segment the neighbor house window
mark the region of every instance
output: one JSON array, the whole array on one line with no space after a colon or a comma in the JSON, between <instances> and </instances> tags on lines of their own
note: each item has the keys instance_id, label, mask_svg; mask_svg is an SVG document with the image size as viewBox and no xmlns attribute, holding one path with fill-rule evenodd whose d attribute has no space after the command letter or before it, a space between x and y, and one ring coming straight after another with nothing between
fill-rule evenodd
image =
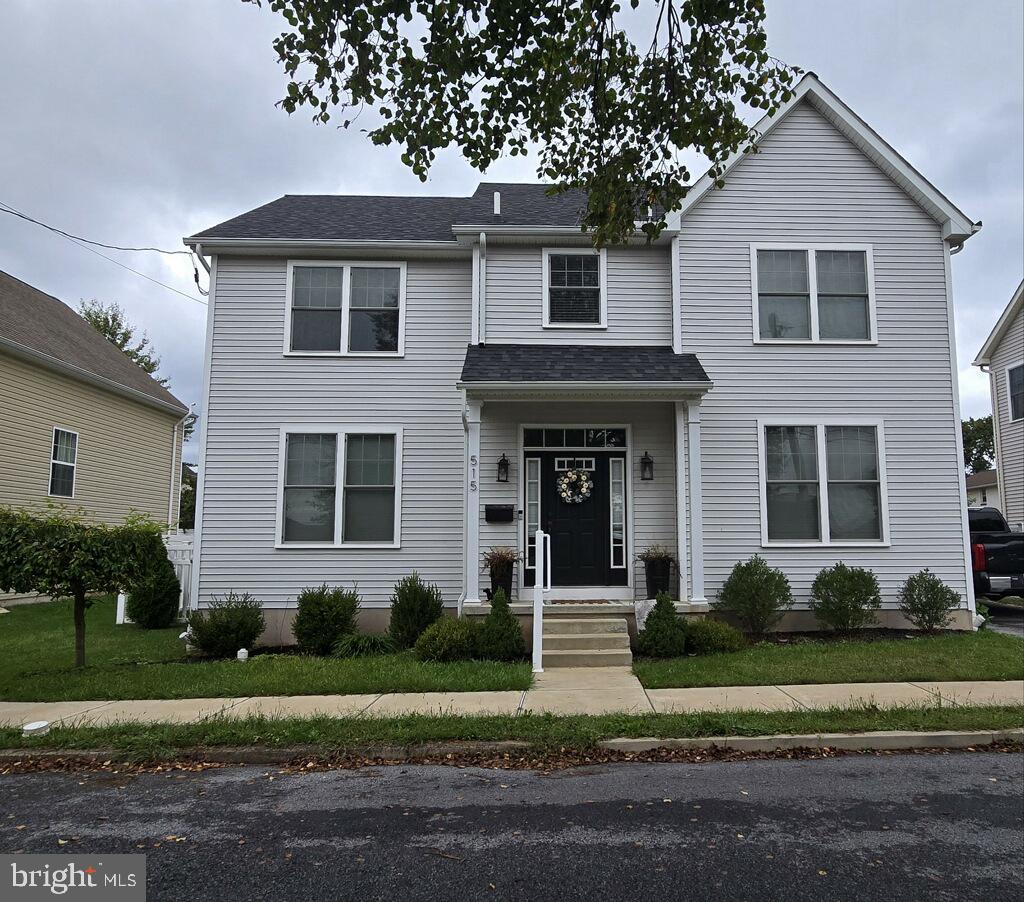
<instances>
[{"instance_id":1,"label":"neighbor house window","mask_svg":"<svg viewBox=\"0 0 1024 902\"><path fill-rule=\"evenodd\" d=\"M764 497L762 536L765 543L877 543L885 540L885 504L880 446L880 424L829 423L762 424L763 448L761 463Z\"/></svg>"},{"instance_id":2,"label":"neighbor house window","mask_svg":"<svg viewBox=\"0 0 1024 902\"><path fill-rule=\"evenodd\" d=\"M1007 380L1010 416L1011 421L1019 420L1024 418L1024 364L1008 369L1007 374Z\"/></svg>"},{"instance_id":3,"label":"neighbor house window","mask_svg":"<svg viewBox=\"0 0 1024 902\"><path fill-rule=\"evenodd\" d=\"M872 273L872 257L870 247L832 247L808 248L752 247L752 259L756 337L761 341L804 342L868 342L874 340Z\"/></svg>"},{"instance_id":4,"label":"neighbor house window","mask_svg":"<svg viewBox=\"0 0 1024 902\"><path fill-rule=\"evenodd\" d=\"M602 253L594 251L547 250L543 251L545 286L544 327L601 327L605 325L604 270Z\"/></svg>"},{"instance_id":5,"label":"neighbor house window","mask_svg":"<svg viewBox=\"0 0 1024 902\"><path fill-rule=\"evenodd\" d=\"M280 544L371 545L397 546L400 482L401 430L378 431L337 429L287 432L282 437L283 462Z\"/></svg>"},{"instance_id":6,"label":"neighbor house window","mask_svg":"<svg viewBox=\"0 0 1024 902\"><path fill-rule=\"evenodd\" d=\"M53 436L50 472L49 494L53 496L74 498L75 477L77 462L77 445L78 437L77 433L59 428L54 428Z\"/></svg>"},{"instance_id":7,"label":"neighbor house window","mask_svg":"<svg viewBox=\"0 0 1024 902\"><path fill-rule=\"evenodd\" d=\"M289 324L286 351L292 353L336 355L368 355L397 356L403 352L403 328L405 264L367 263L289 264Z\"/></svg>"}]
</instances>

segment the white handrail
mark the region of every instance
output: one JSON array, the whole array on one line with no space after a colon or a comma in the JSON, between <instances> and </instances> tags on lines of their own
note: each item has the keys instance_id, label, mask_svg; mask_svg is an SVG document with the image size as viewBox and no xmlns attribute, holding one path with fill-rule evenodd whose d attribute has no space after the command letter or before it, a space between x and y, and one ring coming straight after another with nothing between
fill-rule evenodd
<instances>
[{"instance_id":1,"label":"white handrail","mask_svg":"<svg viewBox=\"0 0 1024 902\"><path fill-rule=\"evenodd\" d=\"M534 673L543 673L543 616L544 594L545 590L550 588L550 538L542 530L538 529L535 535L535 580L533 606L533 638L532 665Z\"/></svg>"}]
</instances>

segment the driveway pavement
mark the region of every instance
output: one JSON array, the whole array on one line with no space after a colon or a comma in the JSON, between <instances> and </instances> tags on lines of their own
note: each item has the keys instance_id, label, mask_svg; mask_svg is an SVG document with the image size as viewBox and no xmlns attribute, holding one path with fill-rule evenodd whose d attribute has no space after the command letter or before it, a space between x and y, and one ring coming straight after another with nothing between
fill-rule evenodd
<instances>
[{"instance_id":1,"label":"driveway pavement","mask_svg":"<svg viewBox=\"0 0 1024 902\"><path fill-rule=\"evenodd\" d=\"M396 899L408 902L459 899L529 900L779 900L1017 902L1024 877L1024 758L1018 753L944 754L678 764L619 764L544 773L473 768L380 766L353 771L290 773L244 768L132 776L114 773L32 773L0 777L0 850L85 855L123 852L147 854L150 901Z\"/></svg>"}]
</instances>

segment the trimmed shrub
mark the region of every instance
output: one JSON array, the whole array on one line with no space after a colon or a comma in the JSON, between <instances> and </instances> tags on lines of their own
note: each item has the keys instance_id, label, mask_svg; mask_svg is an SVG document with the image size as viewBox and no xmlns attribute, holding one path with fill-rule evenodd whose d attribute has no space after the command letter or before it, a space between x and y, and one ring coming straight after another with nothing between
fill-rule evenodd
<instances>
[{"instance_id":1,"label":"trimmed shrub","mask_svg":"<svg viewBox=\"0 0 1024 902\"><path fill-rule=\"evenodd\" d=\"M380 634L370 634L351 632L340 635L334 644L333 649L334 656L339 658L374 656L388 654L394 652L394 645L389 636Z\"/></svg>"},{"instance_id":2,"label":"trimmed shrub","mask_svg":"<svg viewBox=\"0 0 1024 902\"><path fill-rule=\"evenodd\" d=\"M251 649L264 629L265 622L261 603L248 593L238 594L231 592L221 598L215 598L210 607L206 609L192 611L188 614L187 623L192 643L207 655L220 658L234 657L239 649Z\"/></svg>"},{"instance_id":3,"label":"trimmed shrub","mask_svg":"<svg viewBox=\"0 0 1024 902\"><path fill-rule=\"evenodd\" d=\"M480 626L477 638L477 654L479 658L500 661L513 661L526 657L526 646L518 620L511 611L508 599L503 589L499 589L492 597L490 611Z\"/></svg>"},{"instance_id":4,"label":"trimmed shrub","mask_svg":"<svg viewBox=\"0 0 1024 902\"><path fill-rule=\"evenodd\" d=\"M637 650L641 656L656 658L665 658L681 656L685 652L686 642L686 625L676 612L675 606L668 593L663 592L658 595L653 608L648 615L643 628L638 635Z\"/></svg>"},{"instance_id":5,"label":"trimmed shrub","mask_svg":"<svg viewBox=\"0 0 1024 902\"><path fill-rule=\"evenodd\" d=\"M769 627L779 620L786 609L792 605L793 599L789 582L781 570L772 568L757 554L745 562L737 562L721 590L715 605L717 610L730 614L738 619L743 629L756 636L762 636Z\"/></svg>"},{"instance_id":6,"label":"trimmed shrub","mask_svg":"<svg viewBox=\"0 0 1024 902\"><path fill-rule=\"evenodd\" d=\"M132 585L129 590L126 607L126 614L129 619L144 629L160 629L169 627L175 621L179 608L181 587L172 564L164 551L161 557L157 557L150 570Z\"/></svg>"},{"instance_id":7,"label":"trimmed shrub","mask_svg":"<svg viewBox=\"0 0 1024 902\"><path fill-rule=\"evenodd\" d=\"M344 634L353 632L355 628L355 618L359 603L359 597L356 591L330 587L325 584L316 588L305 588L298 597L296 615L291 626L298 646L303 653L323 656L331 654L337 640Z\"/></svg>"},{"instance_id":8,"label":"trimmed shrub","mask_svg":"<svg viewBox=\"0 0 1024 902\"><path fill-rule=\"evenodd\" d=\"M735 652L746 647L746 640L741 632L728 624L718 620L705 618L686 621L686 647L689 654L705 655Z\"/></svg>"},{"instance_id":9,"label":"trimmed shrub","mask_svg":"<svg viewBox=\"0 0 1024 902\"><path fill-rule=\"evenodd\" d=\"M933 632L945 627L950 619L950 612L960 605L959 595L926 568L905 580L899 592L899 609L904 616L920 629L926 632Z\"/></svg>"},{"instance_id":10,"label":"trimmed shrub","mask_svg":"<svg viewBox=\"0 0 1024 902\"><path fill-rule=\"evenodd\" d=\"M873 624L876 620L875 612L882 606L878 582L872 571L862 568L850 567L839 561L835 566L821 570L812 584L810 607L820 622L834 631L851 632Z\"/></svg>"},{"instance_id":11,"label":"trimmed shrub","mask_svg":"<svg viewBox=\"0 0 1024 902\"><path fill-rule=\"evenodd\" d=\"M442 617L427 627L417 640L414 648L416 657L421 661L444 662L463 661L473 659L476 652L479 628L477 624L465 618Z\"/></svg>"},{"instance_id":12,"label":"trimmed shrub","mask_svg":"<svg viewBox=\"0 0 1024 902\"><path fill-rule=\"evenodd\" d=\"M440 590L434 585L424 583L418 573L414 571L411 575L403 579L396 585L391 601L390 635L396 647L402 649L413 647L421 634L443 615L443 602Z\"/></svg>"}]
</instances>

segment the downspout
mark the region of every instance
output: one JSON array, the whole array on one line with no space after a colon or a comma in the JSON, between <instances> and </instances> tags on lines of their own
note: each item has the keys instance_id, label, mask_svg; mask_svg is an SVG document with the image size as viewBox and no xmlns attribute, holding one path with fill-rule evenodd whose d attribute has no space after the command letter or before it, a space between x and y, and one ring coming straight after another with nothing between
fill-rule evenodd
<instances>
[{"instance_id":1,"label":"downspout","mask_svg":"<svg viewBox=\"0 0 1024 902\"><path fill-rule=\"evenodd\" d=\"M479 237L479 282L478 295L480 308L479 317L479 343L486 344L486 281L487 259L487 242L485 232L481 231Z\"/></svg>"}]
</instances>

